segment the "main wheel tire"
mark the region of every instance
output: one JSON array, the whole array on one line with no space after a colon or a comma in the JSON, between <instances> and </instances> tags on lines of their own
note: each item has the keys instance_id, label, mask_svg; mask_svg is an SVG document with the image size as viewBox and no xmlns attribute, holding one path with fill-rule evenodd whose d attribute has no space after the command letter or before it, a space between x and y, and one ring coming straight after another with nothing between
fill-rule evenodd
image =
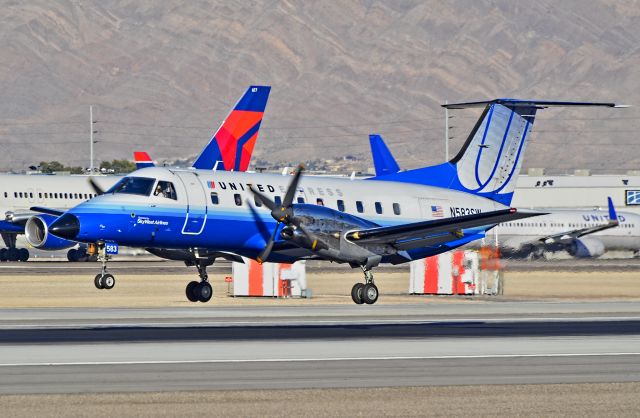
<instances>
[{"instance_id":1,"label":"main wheel tire","mask_svg":"<svg viewBox=\"0 0 640 418\"><path fill-rule=\"evenodd\" d=\"M198 300L203 303L208 302L211 298L213 293L211 285L207 282L200 282L197 288Z\"/></svg>"},{"instance_id":2,"label":"main wheel tire","mask_svg":"<svg viewBox=\"0 0 640 418\"><path fill-rule=\"evenodd\" d=\"M19 254L19 261L24 262L28 261L30 254L27 248L22 248L18 250Z\"/></svg>"},{"instance_id":3,"label":"main wheel tire","mask_svg":"<svg viewBox=\"0 0 640 418\"><path fill-rule=\"evenodd\" d=\"M199 299L196 293L196 289L199 285L199 282L195 281L190 281L186 287L186 295L187 299L191 302L197 302Z\"/></svg>"},{"instance_id":4,"label":"main wheel tire","mask_svg":"<svg viewBox=\"0 0 640 418\"><path fill-rule=\"evenodd\" d=\"M103 276L100 272L100 274L96 275L94 279L94 284L97 289L103 289Z\"/></svg>"},{"instance_id":5,"label":"main wheel tire","mask_svg":"<svg viewBox=\"0 0 640 418\"><path fill-rule=\"evenodd\" d=\"M69 262L76 262L78 261L78 257L77 255L78 251L76 249L72 248L67 253L67 258Z\"/></svg>"},{"instance_id":6,"label":"main wheel tire","mask_svg":"<svg viewBox=\"0 0 640 418\"><path fill-rule=\"evenodd\" d=\"M103 288L108 290L112 289L115 285L115 277L111 274L105 274L102 278L102 282Z\"/></svg>"},{"instance_id":7,"label":"main wheel tire","mask_svg":"<svg viewBox=\"0 0 640 418\"><path fill-rule=\"evenodd\" d=\"M7 250L6 248L2 248L1 250L0 248L0 261L4 262L7 261Z\"/></svg>"},{"instance_id":8,"label":"main wheel tire","mask_svg":"<svg viewBox=\"0 0 640 418\"><path fill-rule=\"evenodd\" d=\"M364 303L363 296L364 284L360 283L356 283L352 288L351 295L353 301L357 304L362 304Z\"/></svg>"},{"instance_id":9,"label":"main wheel tire","mask_svg":"<svg viewBox=\"0 0 640 418\"><path fill-rule=\"evenodd\" d=\"M369 304L373 304L377 301L378 297L379 294L378 289L375 284L371 283L364 285L362 296L364 303Z\"/></svg>"},{"instance_id":10,"label":"main wheel tire","mask_svg":"<svg viewBox=\"0 0 640 418\"><path fill-rule=\"evenodd\" d=\"M17 248L9 248L6 253L8 262L9 261L18 261L19 257L19 252Z\"/></svg>"}]
</instances>

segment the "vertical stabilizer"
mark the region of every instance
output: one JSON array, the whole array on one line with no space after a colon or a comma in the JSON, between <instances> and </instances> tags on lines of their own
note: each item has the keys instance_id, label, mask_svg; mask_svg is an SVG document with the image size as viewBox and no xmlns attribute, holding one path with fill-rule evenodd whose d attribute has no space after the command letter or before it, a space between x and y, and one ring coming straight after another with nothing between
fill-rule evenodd
<instances>
[{"instance_id":1,"label":"vertical stabilizer","mask_svg":"<svg viewBox=\"0 0 640 418\"><path fill-rule=\"evenodd\" d=\"M249 165L254 147L257 140L260 126L270 91L270 86L250 86L245 93L213 136L208 144L192 165L195 169L212 170L218 161L217 170L240 171L246 171Z\"/></svg>"}]
</instances>

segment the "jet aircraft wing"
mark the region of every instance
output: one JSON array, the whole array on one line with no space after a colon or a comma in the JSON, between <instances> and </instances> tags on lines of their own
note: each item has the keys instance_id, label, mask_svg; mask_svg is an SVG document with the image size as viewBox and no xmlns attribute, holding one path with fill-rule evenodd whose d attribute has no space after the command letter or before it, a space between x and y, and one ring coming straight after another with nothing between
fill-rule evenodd
<instances>
[{"instance_id":1,"label":"jet aircraft wing","mask_svg":"<svg viewBox=\"0 0 640 418\"><path fill-rule=\"evenodd\" d=\"M587 235L612 228L617 227L619 224L618 218L610 196L608 198L609 221L605 224L579 229L569 231L540 238L537 241L547 244L560 243L573 240L581 237Z\"/></svg>"},{"instance_id":2,"label":"jet aircraft wing","mask_svg":"<svg viewBox=\"0 0 640 418\"><path fill-rule=\"evenodd\" d=\"M442 219L385 227L379 227L348 232L345 238L359 245L368 244L384 244L391 245L400 250L404 250L440 244L462 238L464 229L496 224L534 216L543 215L547 213L528 211L519 211L514 208L451 218Z\"/></svg>"},{"instance_id":3,"label":"jet aircraft wing","mask_svg":"<svg viewBox=\"0 0 640 418\"><path fill-rule=\"evenodd\" d=\"M50 215L55 216L61 216L66 212L59 210L50 208L34 206L30 208L30 210L36 212Z\"/></svg>"}]
</instances>

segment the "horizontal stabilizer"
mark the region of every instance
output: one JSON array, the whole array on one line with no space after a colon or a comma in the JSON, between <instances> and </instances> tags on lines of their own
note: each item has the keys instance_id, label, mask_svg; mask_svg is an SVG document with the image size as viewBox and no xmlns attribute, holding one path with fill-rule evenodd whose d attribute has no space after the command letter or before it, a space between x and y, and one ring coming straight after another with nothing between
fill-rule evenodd
<instances>
[{"instance_id":1,"label":"horizontal stabilizer","mask_svg":"<svg viewBox=\"0 0 640 418\"><path fill-rule=\"evenodd\" d=\"M628 107L624 105L617 105L614 103L592 102L581 102L559 101L529 100L505 98L501 98L488 101L482 101L444 104L440 106L449 109L459 109L483 107L493 104L500 104L508 108L523 107L534 107L538 108L557 107Z\"/></svg>"}]
</instances>

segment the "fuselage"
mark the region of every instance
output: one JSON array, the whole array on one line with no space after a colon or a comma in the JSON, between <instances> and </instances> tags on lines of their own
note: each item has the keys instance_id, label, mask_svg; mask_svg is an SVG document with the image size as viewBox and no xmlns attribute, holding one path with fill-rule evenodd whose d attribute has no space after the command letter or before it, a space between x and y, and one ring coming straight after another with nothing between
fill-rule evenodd
<instances>
[{"instance_id":1,"label":"fuselage","mask_svg":"<svg viewBox=\"0 0 640 418\"><path fill-rule=\"evenodd\" d=\"M84 242L112 241L122 245L138 247L191 248L205 248L253 257L261 250L276 224L266 207L258 207L248 185L271 197L276 203L282 199L292 177L275 174L203 171L199 170L175 170L154 167L139 170L128 176L131 180L130 189L116 190L82 203L70 210L81 222L76 240ZM435 187L386 181L358 180L303 175L294 202L324 206L365 219L378 225L384 226L473 214L506 208L496 202L466 193ZM467 230L464 237L447 245L451 248L461 245L484 234L484 229ZM447 250L447 248L415 250L416 258ZM272 260L292 261L291 257L275 251Z\"/></svg>"},{"instance_id":2,"label":"fuselage","mask_svg":"<svg viewBox=\"0 0 640 418\"><path fill-rule=\"evenodd\" d=\"M23 232L22 224L14 222L16 217L33 213L30 208L36 206L65 210L69 209L96 196L96 192L91 186L88 180L88 176L31 175L21 174L0 174L0 232L10 232L19 233ZM95 181L106 190L120 180L122 176L94 176Z\"/></svg>"}]
</instances>

